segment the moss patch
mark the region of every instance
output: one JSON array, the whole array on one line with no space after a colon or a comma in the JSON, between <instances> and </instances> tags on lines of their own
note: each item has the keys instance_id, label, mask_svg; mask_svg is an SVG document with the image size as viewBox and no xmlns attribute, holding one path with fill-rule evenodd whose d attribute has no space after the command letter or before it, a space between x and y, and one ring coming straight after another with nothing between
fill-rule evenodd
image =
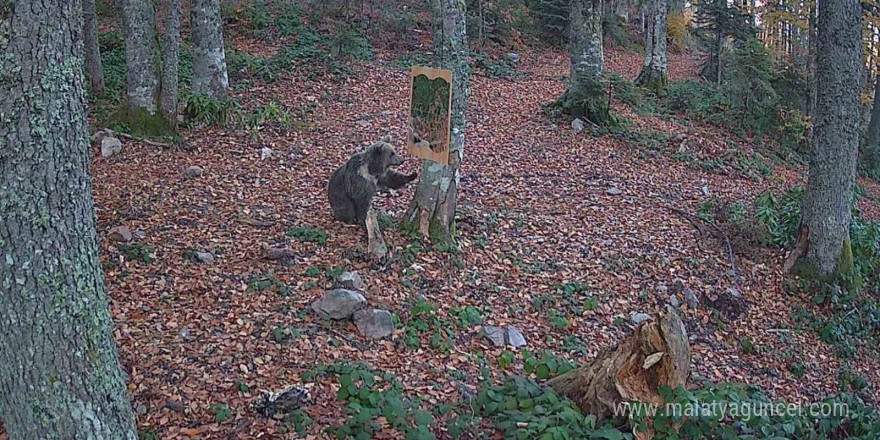
<instances>
[{"instance_id":1,"label":"moss patch","mask_svg":"<svg viewBox=\"0 0 880 440\"><path fill-rule=\"evenodd\" d=\"M174 134L173 125L168 123L160 112L153 114L144 109L131 106L127 102L123 102L118 106L116 110L109 115L108 126L119 129L119 131L126 131L134 135L156 138L172 135Z\"/></svg>"}]
</instances>

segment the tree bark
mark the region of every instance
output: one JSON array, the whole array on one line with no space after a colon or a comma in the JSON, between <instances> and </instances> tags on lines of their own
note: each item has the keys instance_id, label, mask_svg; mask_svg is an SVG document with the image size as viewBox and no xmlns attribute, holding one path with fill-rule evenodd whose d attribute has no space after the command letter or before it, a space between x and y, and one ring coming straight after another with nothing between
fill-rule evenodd
<instances>
[{"instance_id":1,"label":"tree bark","mask_svg":"<svg viewBox=\"0 0 880 440\"><path fill-rule=\"evenodd\" d=\"M880 73L877 73L875 83L873 105L867 135L867 143L861 155L862 162L866 169L873 173L880 171Z\"/></svg>"},{"instance_id":2,"label":"tree bark","mask_svg":"<svg viewBox=\"0 0 880 440\"><path fill-rule=\"evenodd\" d=\"M179 65L180 27L180 0L167 0L167 12L165 22L165 31L163 53L163 62L161 104L163 116L173 131L177 132Z\"/></svg>"},{"instance_id":3,"label":"tree bark","mask_svg":"<svg viewBox=\"0 0 880 440\"><path fill-rule=\"evenodd\" d=\"M595 0L570 0L570 51L571 59L569 91L580 93L595 83L596 79L602 75L604 66L601 18L601 1Z\"/></svg>"},{"instance_id":4,"label":"tree bark","mask_svg":"<svg viewBox=\"0 0 880 440\"><path fill-rule=\"evenodd\" d=\"M606 125L612 120L605 92L605 82L602 76L604 67L601 17L602 5L601 0L569 0L569 47L571 60L570 69L570 78L567 90L555 103L566 113L576 118L585 118L599 125Z\"/></svg>"},{"instance_id":5,"label":"tree bark","mask_svg":"<svg viewBox=\"0 0 880 440\"><path fill-rule=\"evenodd\" d=\"M466 3L459 0L432 0L432 23L435 63L438 67L453 71L450 148L448 166L431 161L423 160L421 164L419 179L413 198L403 219L402 226L405 230L414 230L436 243L448 242L453 239L451 231L457 205L460 165L464 153L467 102L469 90L468 46L466 28Z\"/></svg>"},{"instance_id":6,"label":"tree bark","mask_svg":"<svg viewBox=\"0 0 880 440\"><path fill-rule=\"evenodd\" d=\"M220 12L220 0L193 0L192 5L193 73L191 93L205 96L218 100L226 100L229 86Z\"/></svg>"},{"instance_id":7,"label":"tree bark","mask_svg":"<svg viewBox=\"0 0 880 440\"><path fill-rule=\"evenodd\" d=\"M129 108L135 112L142 111L152 116L157 113L156 101L158 84L155 66L153 60L153 52L155 45L155 11L152 1L134 0L123 0L122 7L125 36L126 70L126 88Z\"/></svg>"},{"instance_id":8,"label":"tree bark","mask_svg":"<svg viewBox=\"0 0 880 440\"><path fill-rule=\"evenodd\" d=\"M0 330L0 412L10 439L136 439L135 423L112 334L112 325L98 252L91 184L88 173L89 155L85 110L83 26L81 1L44 0L39 2L17 0L8 3L0 20L0 72L6 72L0 84L0 152Z\"/></svg>"},{"instance_id":9,"label":"tree bark","mask_svg":"<svg viewBox=\"0 0 880 440\"><path fill-rule=\"evenodd\" d=\"M592 415L600 422L615 415L615 406L632 401L661 405L666 403L658 391L661 386L667 386L673 389L685 386L690 364L690 350L685 328L676 311L668 307L667 311L640 324L631 336L619 345L602 351L588 365L549 380L547 384L556 392L567 397L577 404L584 413ZM651 438L650 432L636 438Z\"/></svg>"},{"instance_id":10,"label":"tree bark","mask_svg":"<svg viewBox=\"0 0 880 440\"><path fill-rule=\"evenodd\" d=\"M83 6L84 28L83 30L87 71L89 76L92 94L97 95L103 94L105 86L105 81L102 67L102 63L98 39L96 14L95 9L95 0L83 0Z\"/></svg>"},{"instance_id":11,"label":"tree bark","mask_svg":"<svg viewBox=\"0 0 880 440\"><path fill-rule=\"evenodd\" d=\"M641 70L635 83L660 95L664 94L668 83L667 62L667 7L666 0L649 0L648 5L651 20L648 25L648 30L646 34L645 59Z\"/></svg>"},{"instance_id":12,"label":"tree bark","mask_svg":"<svg viewBox=\"0 0 880 440\"><path fill-rule=\"evenodd\" d=\"M796 273L813 279L828 279L852 269L852 255L849 238L849 232L858 147L861 135L859 122L861 61L861 9L859 0L819 0L817 73L818 93L809 175L803 206L803 217L798 239L799 245L788 259L798 258L789 268Z\"/></svg>"}]
</instances>

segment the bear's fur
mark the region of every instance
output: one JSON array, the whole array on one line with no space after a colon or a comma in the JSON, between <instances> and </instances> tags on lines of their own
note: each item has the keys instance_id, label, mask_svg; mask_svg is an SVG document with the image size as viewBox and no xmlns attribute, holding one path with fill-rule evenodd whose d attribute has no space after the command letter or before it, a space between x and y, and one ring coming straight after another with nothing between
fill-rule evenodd
<instances>
[{"instance_id":1,"label":"bear's fur","mask_svg":"<svg viewBox=\"0 0 880 440\"><path fill-rule=\"evenodd\" d=\"M387 189L399 189L416 178L417 172L410 175L399 173L391 168L403 164L403 158L396 153L390 143L391 137L386 135L363 152L353 155L347 163L337 169L330 178L328 189L328 197L335 219L346 223L364 225L371 201L377 191Z\"/></svg>"}]
</instances>

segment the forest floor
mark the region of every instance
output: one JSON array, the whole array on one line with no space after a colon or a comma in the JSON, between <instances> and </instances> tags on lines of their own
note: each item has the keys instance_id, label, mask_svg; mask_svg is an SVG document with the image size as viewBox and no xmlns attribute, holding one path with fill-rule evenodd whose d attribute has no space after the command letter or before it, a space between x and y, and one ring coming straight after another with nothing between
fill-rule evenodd
<instances>
[{"instance_id":1,"label":"forest floor","mask_svg":"<svg viewBox=\"0 0 880 440\"><path fill-rule=\"evenodd\" d=\"M703 300L700 308L681 307L693 350L691 383L733 381L761 385L772 397L801 402L836 394L839 373L846 362L875 384L880 383L876 362L863 354L844 362L813 331L801 330L793 317L796 309L823 314L807 295L785 290L781 250L756 249L736 261L743 279L735 283L723 244L698 236L690 223L667 207L695 213L711 196L751 204L758 194L804 182L805 168L776 166L771 176L758 182L738 173L709 173L619 135L574 134L568 123L550 119L541 108L562 94L569 63L563 52L522 52L514 79L472 75L457 225L458 251L424 247L390 227L384 234L394 255L387 265L373 265L359 256L367 241L361 230L332 221L326 195L327 179L348 157L388 133L403 153L409 79L407 69L394 62L394 54L377 51L374 62L357 65L355 75L340 83L295 72L273 83L255 82L232 92L246 110L276 102L296 115L292 128L266 127L258 132L214 127L184 130L185 148L166 149L127 141L121 154L105 160L94 148L92 169L107 288L111 295L115 331L140 427L162 438L280 438L281 423L258 414L250 407L261 392L299 383L310 389L315 402L304 409L316 421L308 430L308 438L324 438L324 427L341 423L345 415L336 380L324 375L312 382L306 373L337 361L363 361L376 370L391 373L429 406L455 401L482 381L481 366L488 364L492 377L523 373L519 355L506 371L498 365L503 349L492 346L476 325L460 324L458 312L469 305L479 310L483 325L515 325L524 333L531 351L546 349L581 363L631 333L630 314L664 309L677 286L691 289ZM393 311L405 325L417 294L438 305L437 320L449 331L452 347L431 347L432 332L421 334L421 344L412 344L402 326L391 338L375 341L361 337L352 323L325 322L308 311L309 304L323 295L340 269L357 270L367 283L365 295L371 305ZM709 156L742 141L720 129L674 117L640 116L617 102L614 108L633 122L630 130L663 134L661 142ZM745 314L729 321L707 305L728 287L737 289L751 306ZM606 54L607 68L632 80L641 64L641 54L610 50ZM694 77L699 62L695 55L672 55L669 62L672 80ZM391 218L399 218L412 195L412 186L378 202ZM261 245L287 245L295 254L287 264L261 259ZM135 242L124 246L109 239L109 230L121 224L136 232ZM301 241L286 234L294 228L326 233L325 243ZM213 263L195 263L190 251L212 252ZM194 165L204 168L201 178L184 178L184 170ZM793 361L805 365L803 378L790 372ZM862 207L874 219L879 208L869 200ZM409 157L402 170L416 171L418 161ZM217 415L221 404L228 405L232 414ZM266 146L275 154L260 158ZM744 339L755 347L744 351Z\"/></svg>"}]
</instances>

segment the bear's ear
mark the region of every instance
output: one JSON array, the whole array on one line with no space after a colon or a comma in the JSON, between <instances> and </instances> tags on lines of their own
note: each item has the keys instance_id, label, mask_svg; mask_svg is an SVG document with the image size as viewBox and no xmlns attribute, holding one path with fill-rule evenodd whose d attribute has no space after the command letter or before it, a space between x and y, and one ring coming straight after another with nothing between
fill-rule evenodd
<instances>
[{"instance_id":1,"label":"bear's ear","mask_svg":"<svg viewBox=\"0 0 880 440\"><path fill-rule=\"evenodd\" d=\"M381 138L380 141L381 142L390 143L392 140L392 138L390 134L387 134Z\"/></svg>"}]
</instances>

